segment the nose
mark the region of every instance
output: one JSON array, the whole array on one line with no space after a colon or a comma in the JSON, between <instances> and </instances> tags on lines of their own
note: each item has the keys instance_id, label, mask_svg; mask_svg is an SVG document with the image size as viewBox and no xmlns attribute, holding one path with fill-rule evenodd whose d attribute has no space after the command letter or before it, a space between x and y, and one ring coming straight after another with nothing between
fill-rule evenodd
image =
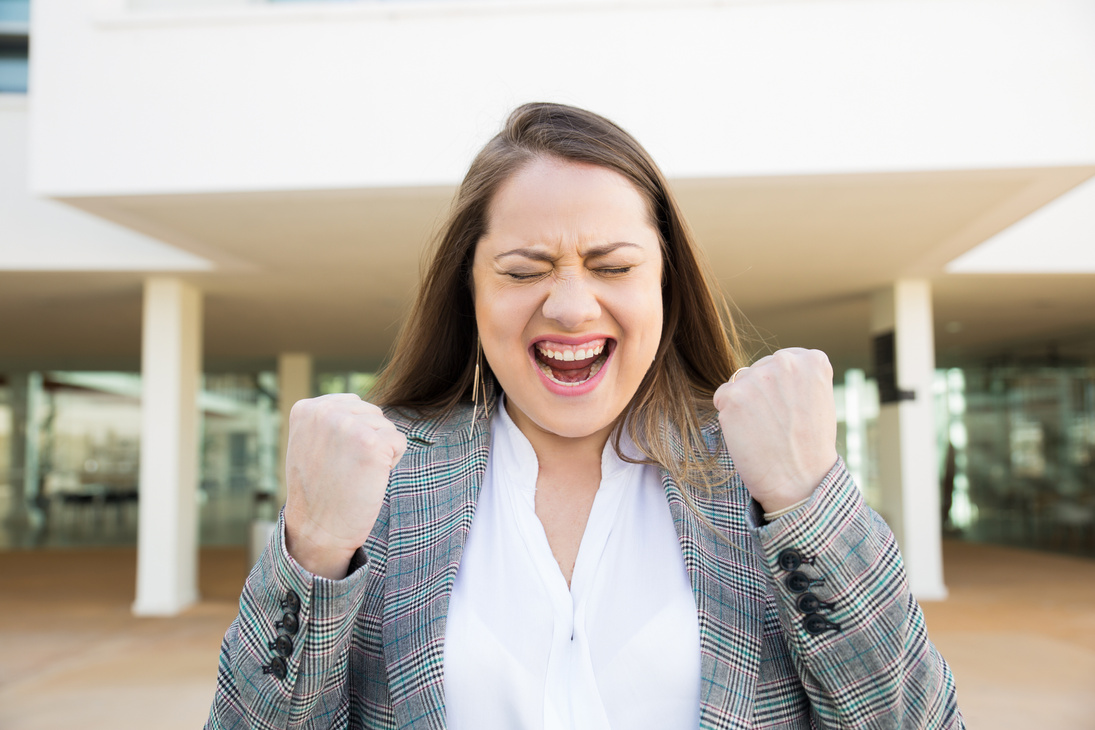
<instances>
[{"instance_id":1,"label":"nose","mask_svg":"<svg viewBox=\"0 0 1095 730\"><path fill-rule=\"evenodd\" d=\"M602 308L589 283L582 276L568 276L555 279L542 308L543 314L547 319L555 321L565 330L575 330L585 323L600 318Z\"/></svg>"}]
</instances>

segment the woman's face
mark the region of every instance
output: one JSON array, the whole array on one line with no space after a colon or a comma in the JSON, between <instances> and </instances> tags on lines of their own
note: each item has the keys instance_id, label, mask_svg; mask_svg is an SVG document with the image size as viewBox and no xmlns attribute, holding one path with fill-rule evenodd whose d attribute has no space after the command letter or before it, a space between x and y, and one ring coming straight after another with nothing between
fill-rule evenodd
<instances>
[{"instance_id":1,"label":"woman's face","mask_svg":"<svg viewBox=\"0 0 1095 730\"><path fill-rule=\"evenodd\" d=\"M473 268L476 317L484 354L505 393L509 415L535 445L537 431L570 438L606 437L613 422L626 408L655 357L662 331L662 260L658 233L651 222L646 201L627 179L608 168L542 157L521 168L499 189L490 205L487 234L476 245Z\"/></svg>"}]
</instances>

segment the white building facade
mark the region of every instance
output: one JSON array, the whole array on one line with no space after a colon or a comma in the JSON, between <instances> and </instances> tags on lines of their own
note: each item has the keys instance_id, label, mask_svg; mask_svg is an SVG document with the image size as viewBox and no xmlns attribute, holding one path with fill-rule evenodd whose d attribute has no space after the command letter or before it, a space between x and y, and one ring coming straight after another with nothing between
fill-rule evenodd
<instances>
[{"instance_id":1,"label":"white building facade","mask_svg":"<svg viewBox=\"0 0 1095 730\"><path fill-rule=\"evenodd\" d=\"M943 598L936 369L1047 342L1095 342L1095 12L1092 0L584 0L361 0L357 2L243 2L239 0L33 0L29 94L0 95L0 212L0 305L6 310L0 371L143 369L146 391L141 439L138 613L172 614L196 599L197 379L204 371L280 371L281 408L313 391L313 374L322 369L371 370L382 362L416 283L420 258L472 156L515 105L532 100L560 101L600 112L632 131L667 172L725 290L740 310L755 354L770 346L816 346L829 352L838 375L879 369L872 347L888 341L897 397L878 406L875 504L899 537L916 595Z\"/></svg>"}]
</instances>

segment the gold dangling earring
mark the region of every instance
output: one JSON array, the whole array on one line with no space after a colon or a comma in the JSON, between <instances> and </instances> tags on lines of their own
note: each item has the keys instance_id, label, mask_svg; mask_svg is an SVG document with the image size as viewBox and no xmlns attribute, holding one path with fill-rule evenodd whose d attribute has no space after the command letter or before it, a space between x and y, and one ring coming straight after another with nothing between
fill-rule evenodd
<instances>
[{"instance_id":1,"label":"gold dangling earring","mask_svg":"<svg viewBox=\"0 0 1095 730\"><path fill-rule=\"evenodd\" d=\"M476 363L473 378L473 411L471 421L469 428L469 438L471 438L475 426L478 407L478 395L480 387L481 375L481 358L482 350L480 341L477 336L476 355ZM485 392L484 394L484 402L485 400Z\"/></svg>"},{"instance_id":2,"label":"gold dangling earring","mask_svg":"<svg viewBox=\"0 0 1095 730\"><path fill-rule=\"evenodd\" d=\"M479 391L483 394L484 411L484 415L489 421L490 415L490 404L487 397L485 378L485 369L480 368L481 358L483 354L480 341L477 353L477 371L479 374Z\"/></svg>"}]
</instances>

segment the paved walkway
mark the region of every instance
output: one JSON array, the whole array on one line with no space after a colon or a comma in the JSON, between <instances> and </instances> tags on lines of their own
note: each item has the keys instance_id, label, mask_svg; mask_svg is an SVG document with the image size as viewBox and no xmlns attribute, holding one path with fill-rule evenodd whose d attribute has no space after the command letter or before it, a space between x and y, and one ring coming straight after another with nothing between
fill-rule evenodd
<instances>
[{"instance_id":1,"label":"paved walkway","mask_svg":"<svg viewBox=\"0 0 1095 730\"><path fill-rule=\"evenodd\" d=\"M947 601L923 605L932 639L952 667L957 681L959 701L969 728L1001 730L1095 730L1095 560L998 547L954 542L944 544L945 580L951 593Z\"/></svg>"},{"instance_id":2,"label":"paved walkway","mask_svg":"<svg viewBox=\"0 0 1095 730\"><path fill-rule=\"evenodd\" d=\"M0 727L4 730L52 730L71 727L83 730L175 730L201 728L212 697L220 639L236 610L236 598L247 567L243 549L204 549L201 560L203 602L180 617L169 619L136 619L128 611L134 595L135 550L115 549L0 552L0 702ZM946 579L952 595L946 602L925 604L931 635L955 671L960 701L969 727L999 730L1095 730L1095 561L962 543L946 543Z\"/></svg>"}]
</instances>

